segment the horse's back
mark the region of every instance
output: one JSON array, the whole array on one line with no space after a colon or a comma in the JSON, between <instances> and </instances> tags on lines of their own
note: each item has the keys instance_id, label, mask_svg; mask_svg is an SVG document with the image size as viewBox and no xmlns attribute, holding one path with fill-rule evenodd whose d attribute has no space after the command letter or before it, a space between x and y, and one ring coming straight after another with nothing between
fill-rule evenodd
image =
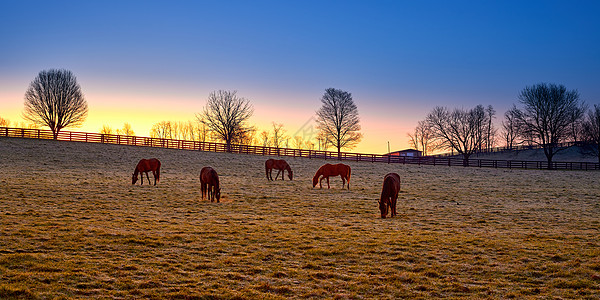
<instances>
[{"instance_id":1,"label":"horse's back","mask_svg":"<svg viewBox=\"0 0 600 300\"><path fill-rule=\"evenodd\" d=\"M218 184L219 180L217 172L211 167L203 167L201 170L200 178L202 183Z\"/></svg>"},{"instance_id":2,"label":"horse's back","mask_svg":"<svg viewBox=\"0 0 600 300\"><path fill-rule=\"evenodd\" d=\"M317 174L330 175L331 171L335 169L333 164L327 163L323 165L318 169Z\"/></svg>"},{"instance_id":3,"label":"horse's back","mask_svg":"<svg viewBox=\"0 0 600 300\"><path fill-rule=\"evenodd\" d=\"M159 168L161 166L161 162L157 159L155 158L153 158L149 160L150 166L152 166L154 168Z\"/></svg>"},{"instance_id":4,"label":"horse's back","mask_svg":"<svg viewBox=\"0 0 600 300\"><path fill-rule=\"evenodd\" d=\"M289 165L285 160L281 159L275 161L278 168L279 169L285 169L289 167Z\"/></svg>"},{"instance_id":5,"label":"horse's back","mask_svg":"<svg viewBox=\"0 0 600 300\"><path fill-rule=\"evenodd\" d=\"M265 167L268 168L273 168L273 167L275 160L273 159L267 159L265 162Z\"/></svg>"},{"instance_id":6,"label":"horse's back","mask_svg":"<svg viewBox=\"0 0 600 300\"><path fill-rule=\"evenodd\" d=\"M399 191L400 187L400 176L396 173L388 173L384 178L384 189L387 187L396 192Z\"/></svg>"},{"instance_id":7,"label":"horse's back","mask_svg":"<svg viewBox=\"0 0 600 300\"><path fill-rule=\"evenodd\" d=\"M345 165L345 164L340 163L335 165L337 172L340 175L347 177L351 177L350 176L351 169L349 165Z\"/></svg>"},{"instance_id":8,"label":"horse's back","mask_svg":"<svg viewBox=\"0 0 600 300\"><path fill-rule=\"evenodd\" d=\"M155 170L159 168L161 164L159 160L155 158L151 158L153 159L142 159L138 162L137 167L138 171L145 172Z\"/></svg>"}]
</instances>

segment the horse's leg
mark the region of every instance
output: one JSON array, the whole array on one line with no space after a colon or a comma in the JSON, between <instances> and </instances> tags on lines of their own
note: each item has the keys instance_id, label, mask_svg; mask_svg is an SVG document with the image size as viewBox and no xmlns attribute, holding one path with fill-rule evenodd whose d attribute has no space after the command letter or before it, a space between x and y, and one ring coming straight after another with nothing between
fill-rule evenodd
<instances>
[{"instance_id":1,"label":"horse's leg","mask_svg":"<svg viewBox=\"0 0 600 300\"><path fill-rule=\"evenodd\" d=\"M272 181L272 178L270 178L271 169L266 167L265 169L266 173L266 176L269 181Z\"/></svg>"},{"instance_id":2,"label":"horse's leg","mask_svg":"<svg viewBox=\"0 0 600 300\"><path fill-rule=\"evenodd\" d=\"M151 184L151 181L150 181L148 172L145 172L146 175L148 180L148 184Z\"/></svg>"},{"instance_id":3,"label":"horse's leg","mask_svg":"<svg viewBox=\"0 0 600 300\"><path fill-rule=\"evenodd\" d=\"M328 190L329 189L330 189L329 177L327 177Z\"/></svg>"},{"instance_id":4,"label":"horse's leg","mask_svg":"<svg viewBox=\"0 0 600 300\"><path fill-rule=\"evenodd\" d=\"M319 183L321 189L322 187L322 180L326 178L324 176L320 178Z\"/></svg>"},{"instance_id":5,"label":"horse's leg","mask_svg":"<svg viewBox=\"0 0 600 300\"><path fill-rule=\"evenodd\" d=\"M209 198L211 202L214 202L214 190L213 192L214 186L210 185L209 184L208 190Z\"/></svg>"},{"instance_id":6,"label":"horse's leg","mask_svg":"<svg viewBox=\"0 0 600 300\"><path fill-rule=\"evenodd\" d=\"M278 170L278 172L275 179L276 181L278 177L282 171L283 170ZM282 179L283 181L283 177L284 177L282 173Z\"/></svg>"},{"instance_id":7,"label":"horse's leg","mask_svg":"<svg viewBox=\"0 0 600 300\"><path fill-rule=\"evenodd\" d=\"M154 179L154 186L156 186L156 180L157 176L156 171L152 171Z\"/></svg>"},{"instance_id":8,"label":"horse's leg","mask_svg":"<svg viewBox=\"0 0 600 300\"><path fill-rule=\"evenodd\" d=\"M342 180L342 189L344 189L345 183L345 177L341 175L340 176Z\"/></svg>"}]
</instances>

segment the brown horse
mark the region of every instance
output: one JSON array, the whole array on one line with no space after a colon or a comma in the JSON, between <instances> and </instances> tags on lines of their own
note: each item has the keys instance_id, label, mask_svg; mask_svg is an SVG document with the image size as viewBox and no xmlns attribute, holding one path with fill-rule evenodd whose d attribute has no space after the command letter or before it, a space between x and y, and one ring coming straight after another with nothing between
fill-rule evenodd
<instances>
[{"instance_id":1,"label":"brown horse","mask_svg":"<svg viewBox=\"0 0 600 300\"><path fill-rule=\"evenodd\" d=\"M209 167L205 167L201 169L200 179L201 183L202 201L208 191L208 198L212 203L216 199L217 202L220 202L220 193L219 178L217 172L213 168Z\"/></svg>"},{"instance_id":2,"label":"brown horse","mask_svg":"<svg viewBox=\"0 0 600 300\"><path fill-rule=\"evenodd\" d=\"M313 189L318 182L322 189L322 185L321 183L323 179L327 179L328 188L330 188L329 181L329 176L341 176L342 180L342 189L344 188L344 184L348 181L347 188L349 189L349 182L351 174L351 170L350 166L343 164L339 163L334 165L330 164L326 164L320 167L313 178ZM320 180L318 178L324 176Z\"/></svg>"},{"instance_id":3,"label":"brown horse","mask_svg":"<svg viewBox=\"0 0 600 300\"><path fill-rule=\"evenodd\" d=\"M267 179L271 181L273 181L272 174L272 170L277 168L278 172L275 179L275 181L281 172L282 178L283 181L284 179L285 170L287 170L289 179L292 180L293 176L293 173L290 166L289 165L285 160L281 160L269 159L265 162L265 167Z\"/></svg>"},{"instance_id":4,"label":"brown horse","mask_svg":"<svg viewBox=\"0 0 600 300\"><path fill-rule=\"evenodd\" d=\"M386 218L389 209L392 218L397 215L396 210L396 206L398 195L400 188L400 176L396 173L388 173L384 178L383 186L379 203L379 207L381 214L381 218Z\"/></svg>"},{"instance_id":5,"label":"brown horse","mask_svg":"<svg viewBox=\"0 0 600 300\"><path fill-rule=\"evenodd\" d=\"M150 159L141 159L138 163L136 167L132 176L132 184L136 183L138 179L138 174L140 173L145 173L150 185L150 180L148 174L148 172L152 171L154 178L154 186L159 181L160 173L160 168L161 164L159 160L155 158ZM142 174L141 179L141 184L143 184L143 174Z\"/></svg>"}]
</instances>

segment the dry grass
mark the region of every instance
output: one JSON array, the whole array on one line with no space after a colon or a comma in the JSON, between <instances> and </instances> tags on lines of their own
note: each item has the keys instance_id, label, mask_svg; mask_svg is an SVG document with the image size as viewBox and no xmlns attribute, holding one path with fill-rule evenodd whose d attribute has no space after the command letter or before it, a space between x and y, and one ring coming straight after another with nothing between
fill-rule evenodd
<instances>
[{"instance_id":1,"label":"dry grass","mask_svg":"<svg viewBox=\"0 0 600 300\"><path fill-rule=\"evenodd\" d=\"M341 179L332 179L332 190L312 189L311 178L317 168L326 161L286 158L295 171L295 181L267 182L263 171L266 157L107 145L0 138L0 299L141 298L200 299L287 298L463 298L600 298L600 173L594 172L510 170L354 163L350 191L340 189ZM397 218L379 219L376 201L385 173L397 171L403 179ZM138 159L156 157L162 161L162 174L159 186L131 186L129 177ZM198 175L202 166L211 165L220 173L224 203L201 202Z\"/></svg>"}]
</instances>

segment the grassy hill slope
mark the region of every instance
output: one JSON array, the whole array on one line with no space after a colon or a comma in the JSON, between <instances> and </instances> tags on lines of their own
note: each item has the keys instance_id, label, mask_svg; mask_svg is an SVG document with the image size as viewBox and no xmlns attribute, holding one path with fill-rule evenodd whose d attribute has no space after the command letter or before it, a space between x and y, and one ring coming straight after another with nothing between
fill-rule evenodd
<instances>
[{"instance_id":1,"label":"grassy hill slope","mask_svg":"<svg viewBox=\"0 0 600 300\"><path fill-rule=\"evenodd\" d=\"M600 177L597 172L529 170L510 170L359 163L349 163L352 167L351 190L341 190L339 177L331 179L332 189L312 189L311 178L323 160L285 158L294 170L294 181L267 182L263 166L267 157L233 154L9 138L0 138L0 298L116 298L229 299L252 298L339 298L344 299L462 297L505 299L530 297L595 298L600 297L600 202ZM394 171L403 178L397 218L380 219L377 203L384 174ZM207 164L217 169L221 178L223 203L200 202L199 171ZM139 158L160 158L162 178L157 186L131 185L131 174Z\"/></svg>"}]
</instances>

